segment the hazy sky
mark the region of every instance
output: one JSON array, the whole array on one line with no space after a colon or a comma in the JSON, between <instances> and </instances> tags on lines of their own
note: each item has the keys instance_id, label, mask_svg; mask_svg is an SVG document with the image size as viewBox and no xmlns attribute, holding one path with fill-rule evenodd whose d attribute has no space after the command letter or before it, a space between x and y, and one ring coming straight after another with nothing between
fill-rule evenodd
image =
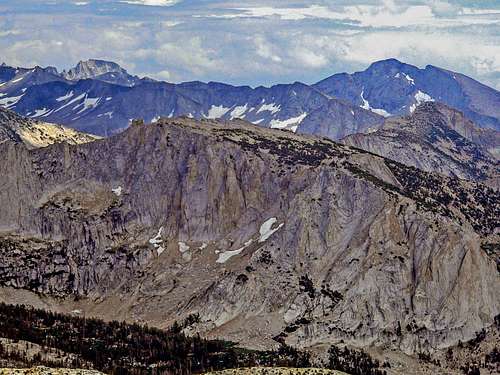
<instances>
[{"instance_id":1,"label":"hazy sky","mask_svg":"<svg viewBox=\"0 0 500 375\"><path fill-rule=\"evenodd\" d=\"M132 73L175 82L190 80L221 81L235 84L268 85L279 82L301 81L311 83L337 72L363 70L373 61L393 57L420 67L430 64L462 72L500 90L500 1L444 1L424 0L402 1L388 0L294 1L152 0L0 0L0 60L14 66L52 65L61 69L73 66L81 59L98 58L116 61Z\"/></svg>"}]
</instances>

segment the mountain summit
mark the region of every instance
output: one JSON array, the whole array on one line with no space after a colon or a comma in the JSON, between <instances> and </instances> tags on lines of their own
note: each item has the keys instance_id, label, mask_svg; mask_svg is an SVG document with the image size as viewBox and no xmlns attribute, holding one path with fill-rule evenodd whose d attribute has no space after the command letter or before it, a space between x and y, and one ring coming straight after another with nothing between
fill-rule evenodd
<instances>
[{"instance_id":1,"label":"mountain summit","mask_svg":"<svg viewBox=\"0 0 500 375\"><path fill-rule=\"evenodd\" d=\"M336 74L317 83L313 86L325 94L344 100L387 116L411 114L420 103L431 101L437 101L462 111L468 118L480 126L500 130L500 92L480 83L465 75L430 65L427 65L424 69L392 59L373 62L366 70L350 74L344 73Z\"/></svg>"},{"instance_id":2,"label":"mountain summit","mask_svg":"<svg viewBox=\"0 0 500 375\"><path fill-rule=\"evenodd\" d=\"M139 77L130 75L126 70L116 63L103 60L90 59L85 61L81 61L73 68L68 71L63 71L62 76L68 80L75 81L85 79L94 79L126 86L133 86L140 80Z\"/></svg>"}]
</instances>

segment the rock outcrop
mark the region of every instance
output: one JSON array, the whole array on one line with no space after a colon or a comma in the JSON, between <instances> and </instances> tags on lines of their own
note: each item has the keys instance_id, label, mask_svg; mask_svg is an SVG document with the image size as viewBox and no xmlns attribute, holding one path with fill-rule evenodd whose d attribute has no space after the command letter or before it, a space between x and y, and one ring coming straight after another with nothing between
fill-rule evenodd
<instances>
[{"instance_id":1,"label":"rock outcrop","mask_svg":"<svg viewBox=\"0 0 500 375\"><path fill-rule=\"evenodd\" d=\"M45 147L51 144L65 142L72 144L78 144L90 142L100 139L100 137L84 133L59 125L43 122L22 117L11 111L0 107L0 143L8 141L25 144L29 148L34 148Z\"/></svg>"},{"instance_id":2,"label":"rock outcrop","mask_svg":"<svg viewBox=\"0 0 500 375\"><path fill-rule=\"evenodd\" d=\"M371 152L429 172L436 172L450 176L482 182L496 188L500 188L500 164L498 158L500 147L500 132L490 129L482 129L478 128L460 112L439 103L430 102L420 105L412 115L404 117L387 119L384 125L377 130L366 134L356 134L345 137L341 142Z\"/></svg>"},{"instance_id":3,"label":"rock outcrop","mask_svg":"<svg viewBox=\"0 0 500 375\"><path fill-rule=\"evenodd\" d=\"M484 185L428 173L326 139L255 127L243 122L195 121L183 118L146 125L135 125L115 137L79 145L59 144L33 150L9 141L0 144L0 268L1 298L9 303L20 299L66 312L76 310L83 314L148 323L163 327L197 312L202 320L188 329L212 337L223 337L256 347L272 346L276 340L303 347L324 343L342 342L356 346L376 345L402 350L407 353L425 353L472 338L482 328L491 325L500 308L500 276L493 258L483 247L499 248L500 195Z\"/></svg>"}]
</instances>

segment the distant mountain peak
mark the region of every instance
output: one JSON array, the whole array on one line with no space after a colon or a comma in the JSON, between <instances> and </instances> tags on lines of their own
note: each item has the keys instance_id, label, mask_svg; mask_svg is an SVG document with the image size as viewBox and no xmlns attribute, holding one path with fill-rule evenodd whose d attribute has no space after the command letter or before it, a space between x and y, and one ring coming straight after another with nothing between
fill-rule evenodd
<instances>
[{"instance_id":1,"label":"distant mountain peak","mask_svg":"<svg viewBox=\"0 0 500 375\"><path fill-rule=\"evenodd\" d=\"M88 79L95 78L101 75L108 73L126 73L128 72L115 62L93 59L88 59L90 60L81 61L73 68L68 71L63 71L63 76L67 79L71 80Z\"/></svg>"},{"instance_id":2,"label":"distant mountain peak","mask_svg":"<svg viewBox=\"0 0 500 375\"><path fill-rule=\"evenodd\" d=\"M369 68L371 67L380 66L393 66L408 65L404 63L395 58L389 58L387 59L379 60L372 63Z\"/></svg>"},{"instance_id":3,"label":"distant mountain peak","mask_svg":"<svg viewBox=\"0 0 500 375\"><path fill-rule=\"evenodd\" d=\"M123 86L133 86L142 81L138 76L134 76L129 73L117 63L110 61L95 59L89 59L87 60L78 62L76 66L68 71L63 71L61 75L68 80L75 81L87 79L95 79L110 83L117 84Z\"/></svg>"},{"instance_id":4,"label":"distant mountain peak","mask_svg":"<svg viewBox=\"0 0 500 375\"><path fill-rule=\"evenodd\" d=\"M438 101L461 111L472 121L484 128L500 129L500 92L462 74L430 65L422 69L413 65L404 63L392 58L374 62L366 70L348 74L336 74L320 81L312 86L329 96L345 100L357 106L374 108L394 116L406 115L412 113L418 105L425 101Z\"/></svg>"}]
</instances>

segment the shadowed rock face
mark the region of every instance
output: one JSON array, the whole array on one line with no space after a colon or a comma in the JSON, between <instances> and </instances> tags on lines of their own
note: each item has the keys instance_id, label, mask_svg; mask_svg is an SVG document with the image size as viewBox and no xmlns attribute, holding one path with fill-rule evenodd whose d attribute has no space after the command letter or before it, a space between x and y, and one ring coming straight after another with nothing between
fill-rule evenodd
<instances>
[{"instance_id":1,"label":"shadowed rock face","mask_svg":"<svg viewBox=\"0 0 500 375\"><path fill-rule=\"evenodd\" d=\"M200 313L201 322L192 328L214 337L222 337L261 347L273 344L273 337L301 346L342 341L355 345L385 345L412 353L450 345L473 337L476 331L491 324L500 309L500 277L494 262L480 245L498 246L499 195L485 186L426 173L325 139L254 127L242 122L223 123L178 119L161 121L153 125L135 125L120 135L82 145L59 144L31 151L13 142L0 143L0 169L2 173L0 195L0 276L2 300L37 303L66 312L78 309L89 315L145 322L163 327L192 313Z\"/></svg>"},{"instance_id":2,"label":"shadowed rock face","mask_svg":"<svg viewBox=\"0 0 500 375\"><path fill-rule=\"evenodd\" d=\"M342 139L343 143L349 145L431 172L436 172L450 176L483 182L495 188L500 187L500 179L498 158L500 147L500 132L489 129L479 129L461 113L442 104L430 102L420 105L411 116L388 119L381 128L368 134L355 134Z\"/></svg>"}]
</instances>

